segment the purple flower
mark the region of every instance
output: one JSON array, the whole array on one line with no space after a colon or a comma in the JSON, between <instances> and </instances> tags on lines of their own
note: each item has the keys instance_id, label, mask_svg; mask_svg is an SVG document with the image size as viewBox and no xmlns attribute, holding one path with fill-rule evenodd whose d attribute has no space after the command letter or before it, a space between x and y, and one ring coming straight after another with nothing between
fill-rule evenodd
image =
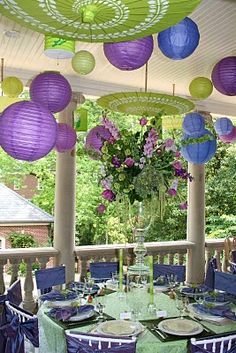
<instances>
[{"instance_id":1,"label":"purple flower","mask_svg":"<svg viewBox=\"0 0 236 353\"><path fill-rule=\"evenodd\" d=\"M153 154L155 146L156 146L157 138L158 140L158 135L155 129L153 127L149 132L145 142L144 149L144 155L149 158L151 158Z\"/></svg>"},{"instance_id":2,"label":"purple flower","mask_svg":"<svg viewBox=\"0 0 236 353\"><path fill-rule=\"evenodd\" d=\"M121 162L117 156L113 156L111 161L115 168L119 168L121 166Z\"/></svg>"},{"instance_id":3,"label":"purple flower","mask_svg":"<svg viewBox=\"0 0 236 353\"><path fill-rule=\"evenodd\" d=\"M111 190L107 189L103 191L102 194L103 198L104 198L109 201L111 202L115 200L116 198L115 192L114 194Z\"/></svg>"},{"instance_id":4,"label":"purple flower","mask_svg":"<svg viewBox=\"0 0 236 353\"><path fill-rule=\"evenodd\" d=\"M127 157L124 162L126 166L130 168L131 167L134 165L134 159L130 157Z\"/></svg>"},{"instance_id":5,"label":"purple flower","mask_svg":"<svg viewBox=\"0 0 236 353\"><path fill-rule=\"evenodd\" d=\"M108 177L101 180L101 184L103 188L108 189L112 188L111 187L112 182L113 178L112 176L108 176Z\"/></svg>"},{"instance_id":6,"label":"purple flower","mask_svg":"<svg viewBox=\"0 0 236 353\"><path fill-rule=\"evenodd\" d=\"M168 190L168 194L171 196L176 196L177 192L175 189L171 188L169 189Z\"/></svg>"},{"instance_id":7,"label":"purple flower","mask_svg":"<svg viewBox=\"0 0 236 353\"><path fill-rule=\"evenodd\" d=\"M97 207L97 211L99 214L103 214L105 212L106 208L107 207L103 204L101 204Z\"/></svg>"},{"instance_id":8,"label":"purple flower","mask_svg":"<svg viewBox=\"0 0 236 353\"><path fill-rule=\"evenodd\" d=\"M187 202L184 202L179 204L179 209L182 210L182 211L187 209L188 207L188 206Z\"/></svg>"},{"instance_id":9,"label":"purple flower","mask_svg":"<svg viewBox=\"0 0 236 353\"><path fill-rule=\"evenodd\" d=\"M168 194L171 196L176 196L177 192L178 184L178 180L174 180L171 186L172 187L168 189Z\"/></svg>"},{"instance_id":10,"label":"purple flower","mask_svg":"<svg viewBox=\"0 0 236 353\"><path fill-rule=\"evenodd\" d=\"M102 125L108 130L114 139L115 141L119 139L120 135L118 130L114 123L107 118L105 117L103 117L102 121Z\"/></svg>"},{"instance_id":11,"label":"purple flower","mask_svg":"<svg viewBox=\"0 0 236 353\"><path fill-rule=\"evenodd\" d=\"M147 124L148 120L144 117L142 117L139 121L139 122L141 126L145 126Z\"/></svg>"},{"instance_id":12,"label":"purple flower","mask_svg":"<svg viewBox=\"0 0 236 353\"><path fill-rule=\"evenodd\" d=\"M180 150L179 152L178 149L175 153L175 157L178 158L181 156Z\"/></svg>"},{"instance_id":13,"label":"purple flower","mask_svg":"<svg viewBox=\"0 0 236 353\"><path fill-rule=\"evenodd\" d=\"M170 138L166 139L166 140L164 144L165 144L165 147L172 147L174 144L174 140Z\"/></svg>"},{"instance_id":14,"label":"purple flower","mask_svg":"<svg viewBox=\"0 0 236 353\"><path fill-rule=\"evenodd\" d=\"M179 161L174 161L172 165L174 169L178 169L178 170L182 169L182 163Z\"/></svg>"}]
</instances>

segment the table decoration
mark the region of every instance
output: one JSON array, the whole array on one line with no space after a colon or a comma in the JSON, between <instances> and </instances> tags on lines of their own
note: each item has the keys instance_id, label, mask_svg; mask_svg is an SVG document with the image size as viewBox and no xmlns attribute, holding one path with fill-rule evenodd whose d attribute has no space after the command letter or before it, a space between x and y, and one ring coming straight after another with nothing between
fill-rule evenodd
<instances>
[{"instance_id":1,"label":"table decoration","mask_svg":"<svg viewBox=\"0 0 236 353\"><path fill-rule=\"evenodd\" d=\"M148 308L149 311L151 311L155 310L154 299L154 291L153 274L153 256L149 256L148 258L149 266L149 285L150 301Z\"/></svg>"},{"instance_id":2,"label":"table decoration","mask_svg":"<svg viewBox=\"0 0 236 353\"><path fill-rule=\"evenodd\" d=\"M30 0L32 1L18 0L11 1L7 0L0 1L0 13L19 23L36 31L41 32L66 39L83 41L88 42L118 42L138 38L161 31L178 22L192 12L201 2L201 0L119 0L115 1L111 0L92 0L70 1L64 0L44 1Z\"/></svg>"},{"instance_id":3,"label":"table decoration","mask_svg":"<svg viewBox=\"0 0 236 353\"><path fill-rule=\"evenodd\" d=\"M123 291L123 249L119 249L119 289L120 295Z\"/></svg>"},{"instance_id":4,"label":"table decoration","mask_svg":"<svg viewBox=\"0 0 236 353\"><path fill-rule=\"evenodd\" d=\"M41 295L40 298L41 301L59 301L72 300L77 298L77 294L69 290L52 290L51 292Z\"/></svg>"},{"instance_id":5,"label":"table decoration","mask_svg":"<svg viewBox=\"0 0 236 353\"><path fill-rule=\"evenodd\" d=\"M101 334L116 336L136 336L142 332L144 328L142 324L138 322L129 321L125 320L113 320L115 321L110 321L104 322L98 325L96 329L97 332Z\"/></svg>"},{"instance_id":6,"label":"table decoration","mask_svg":"<svg viewBox=\"0 0 236 353\"><path fill-rule=\"evenodd\" d=\"M173 318L171 319L167 319L162 321L158 324L158 328L166 333L178 336L192 336L197 335L203 331L203 328L201 324L193 320L188 319L184 318Z\"/></svg>"}]
</instances>

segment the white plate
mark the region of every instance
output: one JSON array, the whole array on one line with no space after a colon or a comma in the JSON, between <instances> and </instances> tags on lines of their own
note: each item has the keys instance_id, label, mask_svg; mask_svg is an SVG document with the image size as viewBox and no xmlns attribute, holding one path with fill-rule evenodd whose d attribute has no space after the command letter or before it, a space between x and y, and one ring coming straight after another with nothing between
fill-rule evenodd
<instances>
[{"instance_id":1,"label":"white plate","mask_svg":"<svg viewBox=\"0 0 236 353\"><path fill-rule=\"evenodd\" d=\"M220 316L213 315L209 313L201 312L203 311L198 310L195 303L193 303L188 305L188 308L190 312L191 313L197 318L199 318L203 320L215 321L215 322L219 323L225 320L225 318Z\"/></svg>"},{"instance_id":2,"label":"white plate","mask_svg":"<svg viewBox=\"0 0 236 353\"><path fill-rule=\"evenodd\" d=\"M181 294L186 295L184 296L193 297L191 298L202 296L208 293L207 291L203 292L195 292L197 293L189 292L185 292L184 290L185 286L184 288L180 289Z\"/></svg>"},{"instance_id":3,"label":"white plate","mask_svg":"<svg viewBox=\"0 0 236 353\"><path fill-rule=\"evenodd\" d=\"M101 334L116 336L135 336L142 332L144 328L142 324L138 322L135 322L123 320L110 320L112 321L107 321L102 323L97 326L96 331Z\"/></svg>"},{"instance_id":4,"label":"white plate","mask_svg":"<svg viewBox=\"0 0 236 353\"><path fill-rule=\"evenodd\" d=\"M82 321L90 318L94 316L95 313L94 310L90 310L92 311L89 311L85 313L78 313L77 315L71 316L68 320L68 321L75 322Z\"/></svg>"},{"instance_id":5,"label":"white plate","mask_svg":"<svg viewBox=\"0 0 236 353\"><path fill-rule=\"evenodd\" d=\"M57 301L48 301L46 305L49 307L55 308L60 307L71 306L72 303L75 302L79 301L75 299L71 300Z\"/></svg>"},{"instance_id":6,"label":"white plate","mask_svg":"<svg viewBox=\"0 0 236 353\"><path fill-rule=\"evenodd\" d=\"M154 291L157 292L165 292L171 289L170 288L170 287L166 285L155 285L154 287Z\"/></svg>"},{"instance_id":7,"label":"white plate","mask_svg":"<svg viewBox=\"0 0 236 353\"><path fill-rule=\"evenodd\" d=\"M106 286L107 288L112 290L116 290L118 289L119 281L117 280L107 280L106 282Z\"/></svg>"},{"instance_id":8,"label":"white plate","mask_svg":"<svg viewBox=\"0 0 236 353\"><path fill-rule=\"evenodd\" d=\"M183 318L184 319L176 318L174 319L169 319L161 321L158 325L158 328L162 331L167 333L170 334L178 336L193 336L202 332L204 330L203 329L202 325L195 321Z\"/></svg>"}]
</instances>

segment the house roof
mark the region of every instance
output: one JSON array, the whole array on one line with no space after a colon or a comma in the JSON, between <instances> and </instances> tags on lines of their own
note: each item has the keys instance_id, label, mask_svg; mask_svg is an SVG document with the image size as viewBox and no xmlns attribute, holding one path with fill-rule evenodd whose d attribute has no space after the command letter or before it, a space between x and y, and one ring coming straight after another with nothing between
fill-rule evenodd
<instances>
[{"instance_id":1,"label":"house roof","mask_svg":"<svg viewBox=\"0 0 236 353\"><path fill-rule=\"evenodd\" d=\"M4 185L0 183L0 224L13 223L23 223L27 224L38 223L53 223L54 219L51 215L41 209L32 203Z\"/></svg>"}]
</instances>

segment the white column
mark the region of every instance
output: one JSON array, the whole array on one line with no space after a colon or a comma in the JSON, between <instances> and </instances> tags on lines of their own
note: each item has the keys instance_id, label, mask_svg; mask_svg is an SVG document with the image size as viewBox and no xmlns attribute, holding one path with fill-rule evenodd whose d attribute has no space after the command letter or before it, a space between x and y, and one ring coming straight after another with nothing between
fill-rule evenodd
<instances>
[{"instance_id":1,"label":"white column","mask_svg":"<svg viewBox=\"0 0 236 353\"><path fill-rule=\"evenodd\" d=\"M59 251L59 255L56 260L57 265L64 264L66 267L66 282L74 281L75 263L74 245L75 243L75 217L76 195L76 152L75 148L71 150L63 153L57 153L56 168L55 202L54 231L54 247ZM73 114L77 106L78 98L74 96L70 103L66 108L66 109L59 113L59 117L58 122L62 123L66 123L72 126L73 124Z\"/></svg>"},{"instance_id":2,"label":"white column","mask_svg":"<svg viewBox=\"0 0 236 353\"><path fill-rule=\"evenodd\" d=\"M198 165L189 163L189 172L194 178L192 182L188 182L188 204L187 227L187 240L193 242L195 245L193 249L189 252L187 266L187 283L203 283L204 279L205 257L205 168L204 164Z\"/></svg>"}]
</instances>

